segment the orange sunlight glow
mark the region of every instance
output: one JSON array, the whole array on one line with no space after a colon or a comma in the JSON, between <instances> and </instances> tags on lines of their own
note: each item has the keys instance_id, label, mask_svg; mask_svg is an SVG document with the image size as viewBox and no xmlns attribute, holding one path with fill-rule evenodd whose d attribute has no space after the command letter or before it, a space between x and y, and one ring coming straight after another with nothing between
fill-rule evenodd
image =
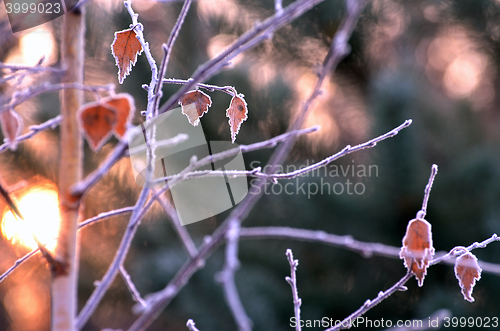
<instances>
[{"instance_id":1,"label":"orange sunlight glow","mask_svg":"<svg viewBox=\"0 0 500 331\"><path fill-rule=\"evenodd\" d=\"M38 247L33 237L34 236L42 243L46 245L47 249L53 252L55 249L60 220L59 211L58 194L54 186L42 185L44 186L37 186L28 190L20 197L16 203L25 220L16 218L10 209L6 207L3 214L1 226L1 231L4 237L9 240L14 244L18 244L30 249L34 249Z\"/></svg>"}]
</instances>

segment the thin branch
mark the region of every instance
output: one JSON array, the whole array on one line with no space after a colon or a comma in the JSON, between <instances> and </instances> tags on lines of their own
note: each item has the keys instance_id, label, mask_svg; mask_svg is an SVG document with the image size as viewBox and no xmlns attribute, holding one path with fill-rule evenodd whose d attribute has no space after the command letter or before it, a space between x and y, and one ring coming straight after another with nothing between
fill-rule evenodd
<instances>
[{"instance_id":1,"label":"thin branch","mask_svg":"<svg viewBox=\"0 0 500 331\"><path fill-rule=\"evenodd\" d=\"M19 136L15 139L16 142L20 142L31 138L35 135L45 130L50 129L55 129L57 125L61 122L62 117L63 116L59 115L39 125L33 125L29 127L29 132ZM11 143L12 142L8 142L1 145L0 146L0 153L7 149Z\"/></svg>"},{"instance_id":2,"label":"thin branch","mask_svg":"<svg viewBox=\"0 0 500 331\"><path fill-rule=\"evenodd\" d=\"M171 138L158 141L155 141L155 148L161 147L163 148L168 147L172 147L177 145L188 140L189 136L188 135L183 133L180 133L175 136ZM134 147L128 149L128 156L146 151L148 150L148 146L145 144Z\"/></svg>"},{"instance_id":3,"label":"thin branch","mask_svg":"<svg viewBox=\"0 0 500 331\"><path fill-rule=\"evenodd\" d=\"M219 153L210 155L196 162L190 169L196 169L200 167L238 154L240 151L244 153L266 148L273 148L280 142L285 140L292 136L297 135L305 134L317 131L319 129L318 125L310 128L298 130L286 133L264 141L249 145L244 145ZM94 171L79 183L75 184L72 191L72 194L77 196L84 193L105 175L110 168L124 155L128 146L128 142L132 134L132 131L128 131L125 138L119 142L109 157L101 164L99 168ZM185 135L180 134L174 138L179 138L178 142L182 142L185 137ZM171 178L171 180L180 176L177 174ZM184 176L187 172L183 172Z\"/></svg>"},{"instance_id":4,"label":"thin branch","mask_svg":"<svg viewBox=\"0 0 500 331\"><path fill-rule=\"evenodd\" d=\"M302 302L298 294L297 283L296 272L299 262L298 260L294 260L292 250L287 248L286 254L290 267L291 273L291 277L286 277L285 279L289 284L291 286L292 294L294 309L294 313L296 324L296 331L301 331L300 319L301 313L300 309Z\"/></svg>"},{"instance_id":5,"label":"thin branch","mask_svg":"<svg viewBox=\"0 0 500 331\"><path fill-rule=\"evenodd\" d=\"M376 298L372 300L366 300L364 304L360 308L343 320L337 324L333 327L327 329L324 331L333 331L337 330L348 329L356 325L357 319L367 312L369 310L374 307L397 291L405 291L407 288L403 285L412 277L412 273L408 273L392 286L388 290L379 292Z\"/></svg>"},{"instance_id":6,"label":"thin branch","mask_svg":"<svg viewBox=\"0 0 500 331\"><path fill-rule=\"evenodd\" d=\"M281 14L283 9L282 4L282 0L275 0L275 10L277 14Z\"/></svg>"},{"instance_id":7,"label":"thin branch","mask_svg":"<svg viewBox=\"0 0 500 331\"><path fill-rule=\"evenodd\" d=\"M341 236L324 232L320 230L313 230L284 227L243 227L240 231L240 239L286 239L325 244L350 250L358 253L367 258L371 257L375 255L399 259L400 248L379 243L374 243L359 241L354 239L349 235ZM429 263L431 264L444 263L453 266L455 263L453 257L463 253L464 250L459 250L455 247L449 252L436 252L436 258ZM500 265L482 261L478 261L483 271L500 276ZM483 248L488 244L494 241L500 241L495 233L492 237L480 243L475 243L464 249L469 251L478 248Z\"/></svg>"},{"instance_id":8,"label":"thin branch","mask_svg":"<svg viewBox=\"0 0 500 331\"><path fill-rule=\"evenodd\" d=\"M231 96L235 96L234 89L234 87L230 86L222 86L224 87L219 86L201 83L196 83L196 87L203 88L211 92L216 91L220 91L225 93ZM168 78L170 79L163 79L163 83L185 85L183 84L191 83L192 79L184 80L178 79L174 79Z\"/></svg>"},{"instance_id":9,"label":"thin branch","mask_svg":"<svg viewBox=\"0 0 500 331\"><path fill-rule=\"evenodd\" d=\"M162 48L164 52L164 56L161 64L159 74L160 72L159 81L156 85L154 89L154 99L153 104L154 114L157 115L158 111L159 103L162 96L162 92L163 80L166 74L170 56L172 51L173 46L177 38L186 16L189 10L192 0L185 0L184 4L169 37L167 43L162 45Z\"/></svg>"},{"instance_id":10,"label":"thin branch","mask_svg":"<svg viewBox=\"0 0 500 331\"><path fill-rule=\"evenodd\" d=\"M133 207L127 207L100 214L83 222L79 223L78 228L80 229L104 219L124 213L132 212ZM12 272L24 262L36 254L40 249L36 248L21 258L16 261L9 269L0 276L0 283Z\"/></svg>"},{"instance_id":11,"label":"thin branch","mask_svg":"<svg viewBox=\"0 0 500 331\"><path fill-rule=\"evenodd\" d=\"M130 207L125 207L123 208L101 213L96 216L79 223L78 225L78 229L81 229L85 227L93 224L110 217L117 216L122 214L129 213L133 212L133 211L135 207L133 206L128 206Z\"/></svg>"},{"instance_id":12,"label":"thin branch","mask_svg":"<svg viewBox=\"0 0 500 331\"><path fill-rule=\"evenodd\" d=\"M396 128L380 136L361 144L354 146L347 145L346 147L337 153L318 162L292 172L284 173L263 173L261 168L258 167L249 171L227 170L222 171L216 170L210 170L194 171L186 174L184 178L187 179L202 177L235 176L233 177L249 176L261 178L277 180L278 179L292 179L310 172L326 165L348 154L361 150L375 147L377 143L384 140L395 136L402 130L411 125L412 120L406 120L405 122ZM178 175L171 175L154 180L154 183L158 183L165 180L169 180L176 177ZM246 152L245 145L240 146L242 151Z\"/></svg>"},{"instance_id":13,"label":"thin branch","mask_svg":"<svg viewBox=\"0 0 500 331\"><path fill-rule=\"evenodd\" d=\"M497 236L497 234L494 234L489 238L480 243L476 242L467 247L462 247L458 246L454 248L447 254L443 256L436 258L435 258L429 262L429 265L433 265L449 259L452 257L460 256L466 252L469 252L475 249L480 248L484 248L489 244L496 241L500 241L500 237Z\"/></svg>"},{"instance_id":14,"label":"thin branch","mask_svg":"<svg viewBox=\"0 0 500 331\"><path fill-rule=\"evenodd\" d=\"M225 299L230 309L239 331L250 331L252 327L252 322L245 311L238 292L235 281L235 271L239 268L238 253L238 244L240 227L239 223L235 222L231 226L226 234L226 239L225 264L223 270L217 275L217 279L223 286Z\"/></svg>"},{"instance_id":15,"label":"thin branch","mask_svg":"<svg viewBox=\"0 0 500 331\"><path fill-rule=\"evenodd\" d=\"M119 269L122 276L132 296L133 300L140 304L140 305L144 306L146 305L139 292L131 279L130 275L128 274L123 265L121 265Z\"/></svg>"},{"instance_id":16,"label":"thin branch","mask_svg":"<svg viewBox=\"0 0 500 331\"><path fill-rule=\"evenodd\" d=\"M200 331L195 325L194 321L191 319L189 319L186 324L187 328L191 331Z\"/></svg>"},{"instance_id":17,"label":"thin branch","mask_svg":"<svg viewBox=\"0 0 500 331\"><path fill-rule=\"evenodd\" d=\"M129 223L120 243L113 260L102 279L98 284L90 297L78 315L76 322L76 326L78 330L82 329L97 307L102 298L115 278L121 267L130 247L132 241L141 219L145 213L143 207L149 194L150 189L144 186L130 218Z\"/></svg>"},{"instance_id":18,"label":"thin branch","mask_svg":"<svg viewBox=\"0 0 500 331\"><path fill-rule=\"evenodd\" d=\"M0 276L0 283L5 280L7 276L8 276L18 267L23 263L33 256L40 251L39 250L37 247L36 249L34 249L30 252L21 258L15 261L15 263L5 272Z\"/></svg>"},{"instance_id":19,"label":"thin branch","mask_svg":"<svg viewBox=\"0 0 500 331\"><path fill-rule=\"evenodd\" d=\"M112 262L108 268L104 276L84 306L77 319L77 328L80 329L85 325L111 284L124 261L129 249L140 221L157 197L169 189L169 182L163 188L155 192L147 204L146 199L149 194L150 188L144 187L132 213L130 220L119 247ZM180 174L182 176L184 172L189 172L197 160L195 155L190 159L190 165L183 170Z\"/></svg>"},{"instance_id":20,"label":"thin branch","mask_svg":"<svg viewBox=\"0 0 500 331\"><path fill-rule=\"evenodd\" d=\"M150 84L148 88L148 99L146 115L146 119L151 119L154 115L153 101L154 97L154 90L157 83L158 77L158 69L155 61L152 55L150 50L149 43L145 41L143 33L143 25L137 21L139 15L134 12L132 8L132 0L125 0L124 5L130 14L132 21L132 25L136 34L137 38L141 44L151 69L152 75Z\"/></svg>"},{"instance_id":21,"label":"thin branch","mask_svg":"<svg viewBox=\"0 0 500 331\"><path fill-rule=\"evenodd\" d=\"M47 72L45 71L56 72L60 73L64 72L64 69L51 67L42 67L41 65L43 62L44 58L41 58L37 65L33 66L26 66L14 64L8 64L1 62L0 63L0 69L6 69L11 71L12 72L20 71L37 72Z\"/></svg>"},{"instance_id":22,"label":"thin branch","mask_svg":"<svg viewBox=\"0 0 500 331\"><path fill-rule=\"evenodd\" d=\"M89 86L78 83L61 83L55 84L46 83L33 88L27 88L14 92L9 102L5 103L4 105L0 106L0 113L9 109L11 109L24 102L34 97L44 93L68 89L76 89L84 91L95 92L101 91L105 90L110 92L114 91L115 87L114 83L103 86Z\"/></svg>"},{"instance_id":23,"label":"thin branch","mask_svg":"<svg viewBox=\"0 0 500 331\"><path fill-rule=\"evenodd\" d=\"M195 245L189 233L185 227L181 225L178 215L175 209L172 205L169 200L162 196L157 195L156 199L162 207L167 215L171 223L179 238L190 258L194 258L197 254L197 250Z\"/></svg>"},{"instance_id":24,"label":"thin branch","mask_svg":"<svg viewBox=\"0 0 500 331\"><path fill-rule=\"evenodd\" d=\"M422 205L422 209L417 213L417 218L420 219L425 219L426 214L427 210L428 201L429 201L430 194L435 177L437 174L438 170L438 166L435 164L433 164L431 169L431 173L429 178L428 183L425 188L423 201Z\"/></svg>"}]
</instances>

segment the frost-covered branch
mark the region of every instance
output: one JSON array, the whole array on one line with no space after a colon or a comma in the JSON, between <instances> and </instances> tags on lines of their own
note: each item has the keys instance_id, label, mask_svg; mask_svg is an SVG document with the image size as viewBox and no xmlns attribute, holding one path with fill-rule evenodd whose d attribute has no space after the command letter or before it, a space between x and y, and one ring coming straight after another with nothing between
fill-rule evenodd
<instances>
[{"instance_id":1,"label":"frost-covered branch","mask_svg":"<svg viewBox=\"0 0 500 331\"><path fill-rule=\"evenodd\" d=\"M234 89L234 87L230 86L219 86L201 83L197 83L196 86L197 87L205 89L211 92L216 91L220 91L225 93L231 96L235 96ZM185 80L168 78L170 79L163 79L164 84L165 83L172 84L176 84L183 85L191 82L193 80L191 79Z\"/></svg>"},{"instance_id":2,"label":"frost-covered branch","mask_svg":"<svg viewBox=\"0 0 500 331\"><path fill-rule=\"evenodd\" d=\"M133 211L135 207L133 206L128 206L130 207L125 207L120 209L116 209L108 212L105 212L101 213L94 217L88 219L78 224L78 228L80 229L98 222L111 217L133 212Z\"/></svg>"},{"instance_id":3,"label":"frost-covered branch","mask_svg":"<svg viewBox=\"0 0 500 331\"><path fill-rule=\"evenodd\" d=\"M365 242L356 240L349 235L341 236L324 232L320 230L314 230L283 227L242 227L240 231L240 240L251 239L285 239L302 241L325 244L350 250L359 253L365 258L369 258L375 255L399 259L400 247L386 245L379 243ZM431 264L444 263L452 266L456 265L452 257L462 254L465 249L470 250L478 248L483 248L488 244L499 240L495 233L492 237L480 243L475 243L466 248L459 246L454 248L449 252L436 252L436 258L429 263ZM496 264L483 261L477 261L484 272L500 276L500 264ZM464 248L459 250L458 248Z\"/></svg>"},{"instance_id":4,"label":"frost-covered branch","mask_svg":"<svg viewBox=\"0 0 500 331\"><path fill-rule=\"evenodd\" d=\"M294 260L292 250L287 248L286 254L288 261L290 265L291 275L289 278L288 275L285 279L289 284L291 286L292 294L294 309L294 315L296 322L297 320L296 327L296 331L301 331L301 325L297 322L301 320L300 319L301 313L300 309L302 302L298 294L297 284L296 271L299 262L298 260Z\"/></svg>"},{"instance_id":5,"label":"frost-covered branch","mask_svg":"<svg viewBox=\"0 0 500 331\"><path fill-rule=\"evenodd\" d=\"M181 225L178 215L175 209L172 205L169 200L164 197L157 194L156 199L166 213L171 223L179 238L190 258L196 257L197 251L196 246L193 241L189 233L185 227Z\"/></svg>"},{"instance_id":6,"label":"frost-covered branch","mask_svg":"<svg viewBox=\"0 0 500 331\"><path fill-rule=\"evenodd\" d=\"M260 167L247 171L229 170L206 170L189 172L184 177L184 179L188 179L200 177L232 176L233 177L249 176L253 177L276 180L279 179L292 179L310 172L327 165L332 162L348 154L361 150L375 147L377 143L384 140L395 136L402 130L411 125L412 120L406 120L404 123L392 130L380 136L358 145L352 146L348 145L343 149L337 153L318 162L292 172L284 173L264 173ZM166 180L170 180L177 177L177 175L171 175L154 180L154 183L159 183ZM245 145L239 146L243 152L247 152Z\"/></svg>"},{"instance_id":7,"label":"frost-covered branch","mask_svg":"<svg viewBox=\"0 0 500 331\"><path fill-rule=\"evenodd\" d=\"M146 119L151 119L154 115L153 103L154 97L154 90L157 83L158 77L158 70L155 59L153 57L150 50L149 43L145 41L143 33L144 26L138 21L139 14L135 13L132 8L132 0L125 0L124 5L130 14L132 21L132 25L136 34L136 36L142 47L146 57L151 69L151 80L150 84L148 88L148 98L146 115Z\"/></svg>"},{"instance_id":8,"label":"frost-covered branch","mask_svg":"<svg viewBox=\"0 0 500 331\"><path fill-rule=\"evenodd\" d=\"M172 30L167 43L162 45L162 47L164 54L160 67L160 72L159 80L156 85L154 89L154 99L153 104L154 114L157 115L158 111L159 103L162 96L162 88L164 80L163 79L166 74L169 61L173 46L177 38L186 16L189 10L192 0L185 0L185 1L177 20Z\"/></svg>"},{"instance_id":9,"label":"frost-covered branch","mask_svg":"<svg viewBox=\"0 0 500 331\"><path fill-rule=\"evenodd\" d=\"M243 145L227 150L223 152L210 155L195 162L190 168L192 170L196 169L205 165L236 155L240 152L244 153L266 148L274 148L278 143L290 138L292 136L305 134L317 131L319 129L318 125L310 128L298 130L286 133L267 140L249 145ZM117 161L126 154L129 138L132 132L128 131L125 138L119 142L111 154L99 167L91 173L82 181L74 186L72 192L73 195L80 195L86 192L91 187L100 180ZM175 137L170 139L178 139L172 142L176 144L186 140L186 135L184 134L180 134ZM179 177L178 173L169 179L174 179ZM163 141L162 144L167 144L167 141ZM185 175L189 172L181 172Z\"/></svg>"},{"instance_id":10,"label":"frost-covered branch","mask_svg":"<svg viewBox=\"0 0 500 331\"><path fill-rule=\"evenodd\" d=\"M430 194L435 177L437 174L438 170L438 166L435 164L433 164L431 169L431 173L429 178L428 183L425 188L423 201L422 205L422 209L417 213L417 218L421 219L425 219L426 214L427 210L428 201L430 196Z\"/></svg>"},{"instance_id":11,"label":"frost-covered branch","mask_svg":"<svg viewBox=\"0 0 500 331\"><path fill-rule=\"evenodd\" d=\"M121 265L119 270L126 284L126 285L130 292L132 296L133 300L140 304L140 305L145 306L145 303L135 285L131 279L130 275L128 274L123 265Z\"/></svg>"},{"instance_id":12,"label":"frost-covered branch","mask_svg":"<svg viewBox=\"0 0 500 331\"><path fill-rule=\"evenodd\" d=\"M119 247L112 262L101 281L98 281L95 289L78 315L76 322L77 329L82 329L94 311L116 276L125 259L136 231L141 219L145 213L143 206L145 205L150 189L145 187L141 192L130 218L129 223L120 243ZM150 199L150 204L154 199Z\"/></svg>"},{"instance_id":13,"label":"frost-covered branch","mask_svg":"<svg viewBox=\"0 0 500 331\"><path fill-rule=\"evenodd\" d=\"M34 97L44 93L68 89L76 89L84 91L93 92L106 91L110 92L114 92L115 86L114 84L110 84L102 86L91 86L85 85L78 83L61 83L55 84L45 83L36 87L30 88L25 88L17 91L13 93L10 99L3 102L3 105L0 105L0 113L9 109L13 109L13 108Z\"/></svg>"},{"instance_id":14,"label":"frost-covered branch","mask_svg":"<svg viewBox=\"0 0 500 331\"><path fill-rule=\"evenodd\" d=\"M194 321L191 319L189 319L186 324L187 328L191 331L200 331L195 325Z\"/></svg>"},{"instance_id":15,"label":"frost-covered branch","mask_svg":"<svg viewBox=\"0 0 500 331\"><path fill-rule=\"evenodd\" d=\"M38 125L33 125L28 128L29 132L19 136L15 139L16 142L20 142L31 138L37 134L45 130L50 129L54 129L58 126L62 119L61 115L58 115L58 116L43 123ZM0 153L7 149L12 143L13 142L8 142L1 145L0 146Z\"/></svg>"},{"instance_id":16,"label":"frost-covered branch","mask_svg":"<svg viewBox=\"0 0 500 331\"><path fill-rule=\"evenodd\" d=\"M432 259L429 263L429 265L437 264L450 259L450 258L459 256L465 253L465 252L469 252L475 249L480 248L485 248L489 244L496 241L500 241L500 237L497 236L497 234L493 234L491 237L481 242L480 243L476 242L467 247L457 246L450 250L450 252L440 257ZM487 271L484 268L483 271Z\"/></svg>"},{"instance_id":17,"label":"frost-covered branch","mask_svg":"<svg viewBox=\"0 0 500 331\"><path fill-rule=\"evenodd\" d=\"M17 260L15 262L9 269L0 276L0 283L4 280L5 280L7 276L8 276L18 267L26 261L40 251L39 250L37 247L36 249L34 249L30 252L24 256Z\"/></svg>"},{"instance_id":18,"label":"frost-covered branch","mask_svg":"<svg viewBox=\"0 0 500 331\"><path fill-rule=\"evenodd\" d=\"M238 223L234 223L230 228L226 234L226 240L225 263L223 270L217 275L217 280L223 285L225 299L228 304L239 331L251 331L252 322L246 313L240 298L235 281L235 271L239 268L238 253L239 233L240 227Z\"/></svg>"},{"instance_id":19,"label":"frost-covered branch","mask_svg":"<svg viewBox=\"0 0 500 331\"><path fill-rule=\"evenodd\" d=\"M412 273L408 273L391 287L385 291L380 291L376 298L372 300L366 300L364 304L360 308L340 322L334 326L325 330L326 331L333 331L338 330L347 329L351 328L353 322L358 318L365 314L369 310L377 305L397 291L405 291L408 289L403 285L412 277Z\"/></svg>"}]
</instances>

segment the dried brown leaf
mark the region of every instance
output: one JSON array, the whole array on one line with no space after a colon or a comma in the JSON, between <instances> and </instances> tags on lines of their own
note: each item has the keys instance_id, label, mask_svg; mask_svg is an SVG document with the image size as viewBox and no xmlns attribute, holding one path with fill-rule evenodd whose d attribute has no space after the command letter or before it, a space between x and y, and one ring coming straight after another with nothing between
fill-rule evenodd
<instances>
[{"instance_id":1,"label":"dried brown leaf","mask_svg":"<svg viewBox=\"0 0 500 331\"><path fill-rule=\"evenodd\" d=\"M229 119L229 123L230 127L232 142L235 143L236 136L239 132L242 122L248 118L248 111L246 102L241 95L237 95L232 98L229 108L226 111L226 115Z\"/></svg>"},{"instance_id":2,"label":"dried brown leaf","mask_svg":"<svg viewBox=\"0 0 500 331\"><path fill-rule=\"evenodd\" d=\"M79 110L77 116L81 132L83 133L91 148L95 152L101 148L112 134L117 122L117 117L116 110L105 103L98 102L85 105Z\"/></svg>"},{"instance_id":3,"label":"dried brown leaf","mask_svg":"<svg viewBox=\"0 0 500 331\"><path fill-rule=\"evenodd\" d=\"M126 93L121 93L108 98L104 99L100 102L103 102L114 109L115 109L117 117L116 125L113 132L118 139L123 138L127 130L127 126L131 123L132 118L135 112L135 103L133 98L130 94Z\"/></svg>"},{"instance_id":4,"label":"dried brown leaf","mask_svg":"<svg viewBox=\"0 0 500 331\"><path fill-rule=\"evenodd\" d=\"M403 245L400 252L400 258L404 260L404 264L408 271L412 271L415 275L418 281L418 285L422 287L430 260L432 260L435 251L433 247L431 227L430 223L423 219L413 219L408 224L406 233L403 239Z\"/></svg>"},{"instance_id":5,"label":"dried brown leaf","mask_svg":"<svg viewBox=\"0 0 500 331\"><path fill-rule=\"evenodd\" d=\"M208 108L212 105L212 101L210 96L198 90L193 90L186 93L179 99L179 103L182 108L182 113L186 115L190 123L194 126L198 125L202 116L208 112Z\"/></svg>"},{"instance_id":6,"label":"dried brown leaf","mask_svg":"<svg viewBox=\"0 0 500 331\"><path fill-rule=\"evenodd\" d=\"M115 37L111 45L112 54L115 59L115 63L119 69L118 74L118 79L120 84L122 84L126 76L130 74L132 68L136 63L138 55L142 53L143 49L141 44L136 36L136 32L132 29L126 29L121 31L115 32Z\"/></svg>"},{"instance_id":7,"label":"dried brown leaf","mask_svg":"<svg viewBox=\"0 0 500 331\"><path fill-rule=\"evenodd\" d=\"M455 275L459 282L459 286L461 287L464 299L470 302L474 302L474 298L472 296L472 292L476 282L476 280L480 280L482 270L478 264L476 256L469 252L462 255L456 259L455 264Z\"/></svg>"}]
</instances>

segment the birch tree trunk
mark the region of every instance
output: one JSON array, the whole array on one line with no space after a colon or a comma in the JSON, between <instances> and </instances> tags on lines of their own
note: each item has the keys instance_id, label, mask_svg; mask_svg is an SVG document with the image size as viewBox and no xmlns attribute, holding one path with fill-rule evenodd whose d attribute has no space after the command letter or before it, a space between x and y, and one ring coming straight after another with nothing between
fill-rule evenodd
<instances>
[{"instance_id":1,"label":"birch tree trunk","mask_svg":"<svg viewBox=\"0 0 500 331\"><path fill-rule=\"evenodd\" d=\"M75 321L77 310L78 265L77 224L80 201L80 197L71 196L70 190L72 185L81 180L82 176L82 140L76 120L76 113L82 102L82 91L75 89L63 89L61 96L61 107L62 121L60 127L59 197L61 221L55 255L56 264L52 266L52 331L75 330ZM62 62L66 72L62 82L83 84L85 21L84 8L74 10L64 15L62 50Z\"/></svg>"}]
</instances>

